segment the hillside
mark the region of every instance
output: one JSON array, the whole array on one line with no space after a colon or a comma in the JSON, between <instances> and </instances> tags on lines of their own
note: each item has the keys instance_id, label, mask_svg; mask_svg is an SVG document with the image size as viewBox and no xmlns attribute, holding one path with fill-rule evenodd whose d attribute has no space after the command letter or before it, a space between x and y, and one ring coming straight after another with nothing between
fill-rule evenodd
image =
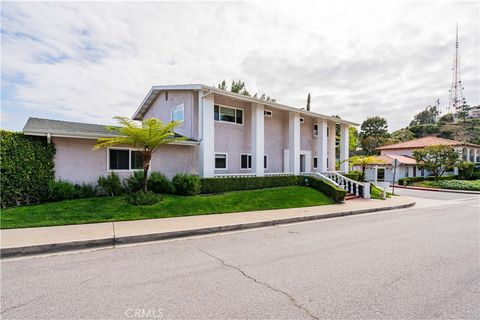
<instances>
[{"instance_id":1,"label":"hillside","mask_svg":"<svg viewBox=\"0 0 480 320\"><path fill-rule=\"evenodd\" d=\"M433 124L410 126L406 128L413 132L416 138L427 136L434 136L457 140L471 143L480 144L480 119L468 119L464 122L453 123L437 124Z\"/></svg>"}]
</instances>

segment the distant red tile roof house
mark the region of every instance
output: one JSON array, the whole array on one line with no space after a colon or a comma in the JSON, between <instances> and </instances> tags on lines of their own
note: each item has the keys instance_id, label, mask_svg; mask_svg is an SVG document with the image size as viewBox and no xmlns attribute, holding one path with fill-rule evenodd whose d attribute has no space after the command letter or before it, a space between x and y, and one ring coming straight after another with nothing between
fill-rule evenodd
<instances>
[{"instance_id":1,"label":"distant red tile roof house","mask_svg":"<svg viewBox=\"0 0 480 320\"><path fill-rule=\"evenodd\" d=\"M375 159L377 160L376 163L372 163L372 165L392 165L393 161L397 159L399 164L402 165L416 165L416 160L413 158L408 156L402 155L379 155L381 156L376 156Z\"/></svg>"},{"instance_id":2,"label":"distant red tile roof house","mask_svg":"<svg viewBox=\"0 0 480 320\"><path fill-rule=\"evenodd\" d=\"M473 144L460 141L453 140L436 137L424 137L417 139L408 141L390 145L388 145L377 148L377 150L383 150L406 149L416 149L423 148L427 146L436 145L464 146L480 147L480 145Z\"/></svg>"}]
</instances>

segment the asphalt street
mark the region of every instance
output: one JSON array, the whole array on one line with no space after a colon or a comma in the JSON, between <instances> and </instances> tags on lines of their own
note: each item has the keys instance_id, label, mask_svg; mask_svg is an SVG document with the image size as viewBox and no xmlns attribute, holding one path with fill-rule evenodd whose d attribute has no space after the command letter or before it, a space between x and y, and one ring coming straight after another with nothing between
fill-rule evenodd
<instances>
[{"instance_id":1,"label":"asphalt street","mask_svg":"<svg viewBox=\"0 0 480 320\"><path fill-rule=\"evenodd\" d=\"M480 319L479 222L480 196L419 191L397 190L401 194L418 197L416 206L412 208L294 224L230 233L97 250L26 258L4 259L1 263L1 319L292 319Z\"/></svg>"}]
</instances>

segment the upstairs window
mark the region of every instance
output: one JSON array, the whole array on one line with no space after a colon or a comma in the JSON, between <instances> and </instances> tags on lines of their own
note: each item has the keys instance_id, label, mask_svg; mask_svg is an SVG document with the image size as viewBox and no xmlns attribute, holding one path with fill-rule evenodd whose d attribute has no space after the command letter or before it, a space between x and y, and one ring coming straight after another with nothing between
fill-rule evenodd
<instances>
[{"instance_id":1,"label":"upstairs window","mask_svg":"<svg viewBox=\"0 0 480 320\"><path fill-rule=\"evenodd\" d=\"M268 117L272 117L273 116L273 112L270 110L264 110L264 116Z\"/></svg>"},{"instance_id":2,"label":"upstairs window","mask_svg":"<svg viewBox=\"0 0 480 320\"><path fill-rule=\"evenodd\" d=\"M225 122L240 124L243 124L243 110L241 109L228 107L224 106L216 105L214 107L214 121Z\"/></svg>"},{"instance_id":3,"label":"upstairs window","mask_svg":"<svg viewBox=\"0 0 480 320\"><path fill-rule=\"evenodd\" d=\"M108 156L109 170L127 170L127 171L143 169L143 155L141 152L129 149L108 149Z\"/></svg>"},{"instance_id":4,"label":"upstairs window","mask_svg":"<svg viewBox=\"0 0 480 320\"><path fill-rule=\"evenodd\" d=\"M177 106L176 106L171 109L171 120L174 121L178 121L183 122L184 120L184 104L182 104Z\"/></svg>"},{"instance_id":5,"label":"upstairs window","mask_svg":"<svg viewBox=\"0 0 480 320\"><path fill-rule=\"evenodd\" d=\"M318 136L318 126L319 125L315 124L313 126L313 134L314 136Z\"/></svg>"},{"instance_id":6,"label":"upstairs window","mask_svg":"<svg viewBox=\"0 0 480 320\"><path fill-rule=\"evenodd\" d=\"M301 124L303 124L305 121L303 117L300 117L299 119Z\"/></svg>"}]
</instances>

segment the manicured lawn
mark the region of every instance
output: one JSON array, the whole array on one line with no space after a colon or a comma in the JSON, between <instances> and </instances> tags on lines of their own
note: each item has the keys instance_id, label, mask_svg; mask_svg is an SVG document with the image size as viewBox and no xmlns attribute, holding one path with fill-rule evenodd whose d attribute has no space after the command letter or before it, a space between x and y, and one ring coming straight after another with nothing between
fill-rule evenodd
<instances>
[{"instance_id":1,"label":"manicured lawn","mask_svg":"<svg viewBox=\"0 0 480 320\"><path fill-rule=\"evenodd\" d=\"M323 205L335 203L322 193L312 188L297 186L291 186L258 190L230 192L216 195L202 195L186 197L182 196L164 195L163 202L150 206L135 206L127 203L122 196L112 197L102 197L71 200L5 209L1 211L1 229L14 228L48 226L130 220L147 219L234 212L301 207Z\"/></svg>"},{"instance_id":2,"label":"manicured lawn","mask_svg":"<svg viewBox=\"0 0 480 320\"><path fill-rule=\"evenodd\" d=\"M416 183L414 185L425 187L437 188L457 190L465 190L480 191L480 180L443 180L439 181L424 181Z\"/></svg>"}]
</instances>

